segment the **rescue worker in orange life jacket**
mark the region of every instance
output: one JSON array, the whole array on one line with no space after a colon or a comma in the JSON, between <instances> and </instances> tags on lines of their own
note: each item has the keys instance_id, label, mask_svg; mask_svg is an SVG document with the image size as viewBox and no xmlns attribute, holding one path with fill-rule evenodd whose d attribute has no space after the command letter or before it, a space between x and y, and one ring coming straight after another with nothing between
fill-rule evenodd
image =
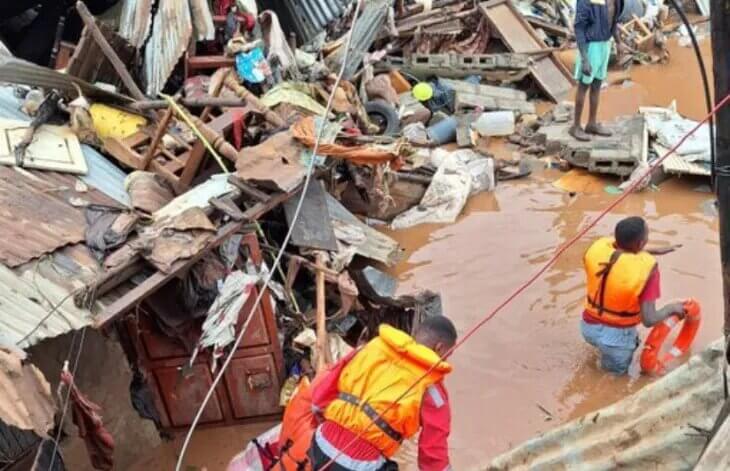
<instances>
[{"instance_id":1,"label":"rescue worker in orange life jacket","mask_svg":"<svg viewBox=\"0 0 730 471\"><path fill-rule=\"evenodd\" d=\"M622 220L616 225L614 238L602 238L593 243L585 253L584 262L587 281L587 290L581 326L581 331L585 340L599 350L603 369L618 374L627 374L633 355L639 344L636 326L640 323L649 328L676 313L683 318L685 314L683 303L674 303L657 310L655 304L660 295L660 277L658 265L654 256L668 252L644 250L648 240L648 226L641 217L630 217Z\"/></svg>"},{"instance_id":2,"label":"rescue worker in orange life jacket","mask_svg":"<svg viewBox=\"0 0 730 471\"><path fill-rule=\"evenodd\" d=\"M379 327L379 335L363 347L354 351L331 368L313 390L312 397L313 408L320 421L312 440L310 455L312 469L344 470L371 471L396 470L397 466L391 459L398 450L403 440L412 437L420 430L418 441L418 469L424 471L442 471L451 470L448 453L448 438L450 430L450 411L447 393L443 385L443 379L451 370L451 366L440 358L456 343L457 335L454 325L444 316L435 316L426 319L419 325L413 337L399 330L384 324Z\"/></svg>"}]
</instances>

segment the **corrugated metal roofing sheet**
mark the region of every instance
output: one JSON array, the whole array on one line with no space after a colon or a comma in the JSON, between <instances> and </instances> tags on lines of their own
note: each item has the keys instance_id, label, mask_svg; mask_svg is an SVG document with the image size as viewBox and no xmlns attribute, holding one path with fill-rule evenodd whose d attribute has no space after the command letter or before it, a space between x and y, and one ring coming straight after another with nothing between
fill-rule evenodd
<instances>
[{"instance_id":1,"label":"corrugated metal roofing sheet","mask_svg":"<svg viewBox=\"0 0 730 471\"><path fill-rule=\"evenodd\" d=\"M350 2L349 0L286 0L285 4L299 36L303 43L307 43L324 29L330 23L341 16Z\"/></svg>"},{"instance_id":2,"label":"corrugated metal roofing sheet","mask_svg":"<svg viewBox=\"0 0 730 471\"><path fill-rule=\"evenodd\" d=\"M704 176L711 176L710 164L701 162L689 162L681 156L673 153L662 162L662 168L666 173L683 175L681 174ZM664 155L667 150L661 146L655 145L654 147L658 155Z\"/></svg>"},{"instance_id":3,"label":"corrugated metal roofing sheet","mask_svg":"<svg viewBox=\"0 0 730 471\"><path fill-rule=\"evenodd\" d=\"M80 177L83 182L92 187L97 189L117 202L125 206L130 206L129 196L124 187L124 181L126 174L93 148L83 143L81 147L89 170L86 175ZM12 86L0 86L0 117L27 121L31 120L20 109L22 102L14 94Z\"/></svg>"},{"instance_id":4,"label":"corrugated metal roofing sheet","mask_svg":"<svg viewBox=\"0 0 730 471\"><path fill-rule=\"evenodd\" d=\"M119 34L130 42L131 45L139 49L143 44L149 33L152 17L151 11L152 7L152 0L124 0L120 17L119 28Z\"/></svg>"},{"instance_id":5,"label":"corrugated metal roofing sheet","mask_svg":"<svg viewBox=\"0 0 730 471\"><path fill-rule=\"evenodd\" d=\"M525 470L558 471L660 470L665 471L693 469L707 440L695 428L710 430L723 402L722 370L724 362L723 341L717 341L703 352L690 358L686 363L667 375L613 405L589 414L530 440L493 460L490 464L475 469L493 471L518 471Z\"/></svg>"},{"instance_id":6,"label":"corrugated metal roofing sheet","mask_svg":"<svg viewBox=\"0 0 730 471\"><path fill-rule=\"evenodd\" d=\"M151 36L145 48L145 57L144 72L146 83L146 91L148 95L155 96L162 90L180 58L186 50L191 39L193 26L188 0L159 0L158 9L154 19Z\"/></svg>"},{"instance_id":7,"label":"corrugated metal roofing sheet","mask_svg":"<svg viewBox=\"0 0 730 471\"><path fill-rule=\"evenodd\" d=\"M93 324L93 316L132 287L131 283L126 283L107 294L94 305L91 310L77 307L74 303L74 292L83 286L85 280L89 280L99 273L100 269L97 262L87 247L82 244L77 244L54 252L51 256L35 260L14 269L0 265L0 343L7 345L15 345L21 348L27 348L46 338L54 337Z\"/></svg>"},{"instance_id":8,"label":"corrugated metal roofing sheet","mask_svg":"<svg viewBox=\"0 0 730 471\"><path fill-rule=\"evenodd\" d=\"M96 190L76 191L78 179L71 175L52 172L30 171L0 165L0 233L3 237L0 241L0 262L10 267L14 267L66 245L84 241L86 224L83 205L92 203L115 206L115 202Z\"/></svg>"}]
</instances>

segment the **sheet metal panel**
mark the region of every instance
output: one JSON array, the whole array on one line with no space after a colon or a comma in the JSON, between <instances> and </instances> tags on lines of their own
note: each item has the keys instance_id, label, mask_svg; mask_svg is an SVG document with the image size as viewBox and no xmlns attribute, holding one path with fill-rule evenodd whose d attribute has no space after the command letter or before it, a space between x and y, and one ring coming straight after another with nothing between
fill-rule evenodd
<instances>
[{"instance_id":1,"label":"sheet metal panel","mask_svg":"<svg viewBox=\"0 0 730 471\"><path fill-rule=\"evenodd\" d=\"M124 0L120 17L119 28L119 34L130 42L131 45L139 49L143 44L149 33L152 20L152 16L151 12L152 6L152 0Z\"/></svg>"},{"instance_id":2,"label":"sheet metal panel","mask_svg":"<svg viewBox=\"0 0 730 471\"><path fill-rule=\"evenodd\" d=\"M723 402L722 370L724 362L723 343L719 340L675 370L615 404L589 414L525 442L490 462L472 469L494 471L515 471L530 470L553 471L605 471L617 469L626 470L688 470L694 467L706 442L706 438L697 433L696 428L710 430Z\"/></svg>"},{"instance_id":3,"label":"sheet metal panel","mask_svg":"<svg viewBox=\"0 0 730 471\"><path fill-rule=\"evenodd\" d=\"M286 0L284 3L290 15L297 33L300 39L303 43L307 43L319 33L325 29L327 25L342 15L350 1L348 0Z\"/></svg>"},{"instance_id":4,"label":"sheet metal panel","mask_svg":"<svg viewBox=\"0 0 730 471\"><path fill-rule=\"evenodd\" d=\"M159 0L158 9L154 19L151 35L145 49L145 58L144 73L147 86L146 91L149 96L155 96L162 90L181 56L185 53L191 40L193 27L188 1L176 0Z\"/></svg>"}]
</instances>

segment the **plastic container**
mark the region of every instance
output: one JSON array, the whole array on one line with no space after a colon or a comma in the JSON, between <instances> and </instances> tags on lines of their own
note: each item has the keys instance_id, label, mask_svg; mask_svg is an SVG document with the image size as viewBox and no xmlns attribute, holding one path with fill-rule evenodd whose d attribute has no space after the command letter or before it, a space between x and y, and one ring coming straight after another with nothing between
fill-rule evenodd
<instances>
[{"instance_id":1,"label":"plastic container","mask_svg":"<svg viewBox=\"0 0 730 471\"><path fill-rule=\"evenodd\" d=\"M458 120L455 117L451 116L440 121L427 129L427 133L432 144L439 145L455 142L457 133Z\"/></svg>"},{"instance_id":2,"label":"plastic container","mask_svg":"<svg viewBox=\"0 0 730 471\"><path fill-rule=\"evenodd\" d=\"M515 131L515 116L513 112L509 111L500 111L496 112L486 112L481 114L474 123L470 126L482 136L507 136L513 134Z\"/></svg>"}]
</instances>

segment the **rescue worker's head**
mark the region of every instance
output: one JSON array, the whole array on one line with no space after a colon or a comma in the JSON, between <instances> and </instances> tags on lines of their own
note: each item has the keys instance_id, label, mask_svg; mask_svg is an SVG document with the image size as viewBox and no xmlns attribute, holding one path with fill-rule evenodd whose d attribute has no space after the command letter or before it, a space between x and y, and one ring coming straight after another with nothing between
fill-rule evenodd
<instances>
[{"instance_id":1,"label":"rescue worker's head","mask_svg":"<svg viewBox=\"0 0 730 471\"><path fill-rule=\"evenodd\" d=\"M447 317L439 315L427 318L420 323L414 335L415 341L431 349L442 357L451 349L456 342L457 338L457 333L454 325Z\"/></svg>"},{"instance_id":2,"label":"rescue worker's head","mask_svg":"<svg viewBox=\"0 0 730 471\"><path fill-rule=\"evenodd\" d=\"M615 228L615 239L617 247L622 250L636 253L642 250L648 241L648 228L646 223L642 217L629 217L620 221Z\"/></svg>"}]
</instances>

